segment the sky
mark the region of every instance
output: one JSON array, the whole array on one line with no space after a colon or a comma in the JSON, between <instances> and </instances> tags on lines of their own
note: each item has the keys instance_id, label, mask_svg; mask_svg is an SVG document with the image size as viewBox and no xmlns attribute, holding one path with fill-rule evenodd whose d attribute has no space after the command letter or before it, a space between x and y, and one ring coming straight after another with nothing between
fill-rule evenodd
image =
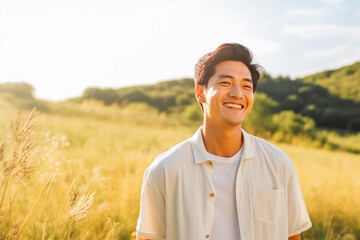
<instances>
[{"instance_id":1,"label":"sky","mask_svg":"<svg viewBox=\"0 0 360 240\"><path fill-rule=\"evenodd\" d=\"M27 82L35 88L34 94L37 98L55 101L80 96L87 87L116 88L155 83L161 81L188 77L193 78L194 66L200 57L225 42L238 42L251 49L254 55L254 62L263 66L271 76L280 76L301 77L324 70L334 69L360 61L360 1L356 0L210 0L135 0L0 0L0 83L13 82Z\"/></svg>"}]
</instances>

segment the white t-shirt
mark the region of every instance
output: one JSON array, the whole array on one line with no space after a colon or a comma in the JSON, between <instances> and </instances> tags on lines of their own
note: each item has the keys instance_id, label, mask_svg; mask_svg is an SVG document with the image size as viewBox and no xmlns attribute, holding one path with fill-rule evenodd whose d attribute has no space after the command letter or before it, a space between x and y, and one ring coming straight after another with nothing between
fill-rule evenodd
<instances>
[{"instance_id":1,"label":"white t-shirt","mask_svg":"<svg viewBox=\"0 0 360 240\"><path fill-rule=\"evenodd\" d=\"M241 240L240 233L239 224L237 211L235 189L236 191L236 179L238 167L239 167L242 148L232 157L222 157L208 153L209 157L215 167L212 174L212 182L215 188L215 204L214 223L210 237L211 240Z\"/></svg>"},{"instance_id":2,"label":"white t-shirt","mask_svg":"<svg viewBox=\"0 0 360 240\"><path fill-rule=\"evenodd\" d=\"M214 186L211 178L214 167L204 146L200 128L192 137L180 143L164 153L160 154L146 170L144 174L140 203L140 212L136 231L137 237L146 239L189 240L210 239L214 223L215 203L216 196ZM291 236L301 233L311 227L311 222L301 192L295 168L289 157L281 150L264 140L248 134L243 130L243 142L241 159L236 178L236 202L241 240L262 240L266 239L286 240Z\"/></svg>"}]
</instances>

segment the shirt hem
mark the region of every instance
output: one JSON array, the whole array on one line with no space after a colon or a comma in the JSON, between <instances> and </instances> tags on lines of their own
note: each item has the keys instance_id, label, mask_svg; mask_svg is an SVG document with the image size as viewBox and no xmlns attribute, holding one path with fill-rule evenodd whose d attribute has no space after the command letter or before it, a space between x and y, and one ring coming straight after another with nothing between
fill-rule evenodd
<instances>
[{"instance_id":1,"label":"shirt hem","mask_svg":"<svg viewBox=\"0 0 360 240\"><path fill-rule=\"evenodd\" d=\"M311 228L312 227L312 223L310 221L309 223L301 228L298 229L294 231L289 234L289 237L300 234L301 233Z\"/></svg>"},{"instance_id":2,"label":"shirt hem","mask_svg":"<svg viewBox=\"0 0 360 240\"><path fill-rule=\"evenodd\" d=\"M150 234L142 232L138 232L140 231L136 232L136 237L139 238L145 239L158 240L165 240L167 239L163 236L154 234Z\"/></svg>"}]
</instances>

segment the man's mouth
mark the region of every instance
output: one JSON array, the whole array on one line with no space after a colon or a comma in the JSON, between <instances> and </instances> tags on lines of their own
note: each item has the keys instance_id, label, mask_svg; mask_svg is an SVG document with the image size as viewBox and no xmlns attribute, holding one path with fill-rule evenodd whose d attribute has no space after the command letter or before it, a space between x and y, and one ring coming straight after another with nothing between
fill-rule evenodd
<instances>
[{"instance_id":1,"label":"man's mouth","mask_svg":"<svg viewBox=\"0 0 360 240\"><path fill-rule=\"evenodd\" d=\"M228 108L242 109L245 107L243 105L234 103L224 103L223 105Z\"/></svg>"}]
</instances>

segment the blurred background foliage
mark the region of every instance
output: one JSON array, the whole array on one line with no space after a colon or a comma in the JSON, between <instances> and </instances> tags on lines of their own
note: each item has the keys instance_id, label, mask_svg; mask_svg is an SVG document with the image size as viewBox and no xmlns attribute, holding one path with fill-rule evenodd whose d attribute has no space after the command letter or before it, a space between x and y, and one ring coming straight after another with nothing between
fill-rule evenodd
<instances>
[{"instance_id":1,"label":"blurred background foliage","mask_svg":"<svg viewBox=\"0 0 360 240\"><path fill-rule=\"evenodd\" d=\"M360 127L360 62L334 70L325 71L301 78L294 79L284 76L273 77L268 74L257 87L254 108L243 127L250 132L277 141L290 143L297 142L310 143L315 146L333 149L340 149L352 152L359 153L360 148L347 143L346 139L360 139L359 133ZM193 79L185 78L156 83L151 85L135 86L116 89L92 87L85 90L82 96L64 101L63 105L67 102L82 104L96 101L100 104L139 111L150 111L169 116L185 125L200 125L202 120L202 114L194 96L194 84ZM53 103L37 99L32 95L35 89L27 83L6 83L0 85L0 95L2 99L16 106L28 109L35 107L44 112L54 111Z\"/></svg>"}]
</instances>

